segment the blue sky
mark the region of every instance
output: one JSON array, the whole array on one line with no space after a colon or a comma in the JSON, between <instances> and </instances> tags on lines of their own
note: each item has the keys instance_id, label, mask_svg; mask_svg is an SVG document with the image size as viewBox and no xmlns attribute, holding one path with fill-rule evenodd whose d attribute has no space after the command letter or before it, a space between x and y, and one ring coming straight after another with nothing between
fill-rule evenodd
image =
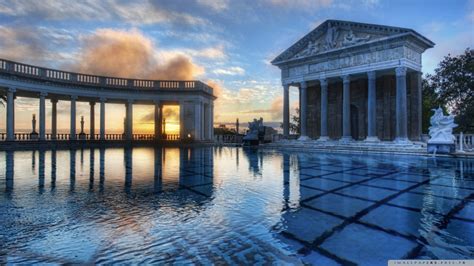
<instances>
[{"instance_id":1,"label":"blue sky","mask_svg":"<svg viewBox=\"0 0 474 266\"><path fill-rule=\"evenodd\" d=\"M436 43L435 48L428 50L423 57L423 71L430 74L442 57L448 53L458 54L468 47L474 47L474 1L447 0L443 1L373 0L247 0L235 1L227 0L123 1L117 0L95 1L55 1L51 0L33 1L18 0L10 1L2 0L0 4L0 57L50 67L63 68L78 71L134 77L157 78L193 78L211 82L217 89L216 122L245 121L261 116L267 121L281 121L281 89L278 69L268 63L278 54L327 19L338 19L412 28ZM106 53L104 43L125 42L116 49L127 47L123 52ZM114 68L117 64L112 61L120 55L124 55L124 62L129 62L127 72ZM163 71L174 63L175 67L183 69L178 76ZM30 110L20 111L20 123L29 123ZM137 55L151 58L145 65L132 58ZM95 56L106 63L98 64L90 58ZM293 106L297 98L295 89L291 94ZM139 47L139 51L130 52L130 45ZM27 106L29 101L25 99L18 106ZM0 106L0 115L4 118L4 109ZM145 108L142 115L150 112ZM0 127L5 123L1 118ZM139 116L135 122L139 123Z\"/></svg>"}]
</instances>

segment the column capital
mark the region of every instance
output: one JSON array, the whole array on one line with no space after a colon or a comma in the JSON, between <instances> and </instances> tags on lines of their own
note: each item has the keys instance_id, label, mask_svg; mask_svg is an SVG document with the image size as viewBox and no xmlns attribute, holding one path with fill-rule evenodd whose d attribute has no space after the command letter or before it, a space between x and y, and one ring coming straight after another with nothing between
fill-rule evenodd
<instances>
[{"instance_id":1,"label":"column capital","mask_svg":"<svg viewBox=\"0 0 474 266\"><path fill-rule=\"evenodd\" d=\"M161 105L161 101L159 100L155 100L157 99L153 100L153 103L156 105Z\"/></svg>"},{"instance_id":2,"label":"column capital","mask_svg":"<svg viewBox=\"0 0 474 266\"><path fill-rule=\"evenodd\" d=\"M43 98L47 96L49 94L45 92L41 92L40 91L39 96Z\"/></svg>"},{"instance_id":3,"label":"column capital","mask_svg":"<svg viewBox=\"0 0 474 266\"><path fill-rule=\"evenodd\" d=\"M395 67L396 76L405 76L407 71L407 67L397 67L396 69Z\"/></svg>"},{"instance_id":4,"label":"column capital","mask_svg":"<svg viewBox=\"0 0 474 266\"><path fill-rule=\"evenodd\" d=\"M327 87L328 86L328 82L326 78L322 78L324 79L320 79L320 83L321 87Z\"/></svg>"},{"instance_id":5,"label":"column capital","mask_svg":"<svg viewBox=\"0 0 474 266\"><path fill-rule=\"evenodd\" d=\"M305 89L307 88L307 82L306 81L302 81L301 83L300 81L300 88Z\"/></svg>"},{"instance_id":6,"label":"column capital","mask_svg":"<svg viewBox=\"0 0 474 266\"><path fill-rule=\"evenodd\" d=\"M101 102L106 102L107 100L108 99L104 97L100 97L99 100Z\"/></svg>"},{"instance_id":7,"label":"column capital","mask_svg":"<svg viewBox=\"0 0 474 266\"><path fill-rule=\"evenodd\" d=\"M127 103L129 104L133 104L135 100L133 99L127 99Z\"/></svg>"},{"instance_id":8,"label":"column capital","mask_svg":"<svg viewBox=\"0 0 474 266\"><path fill-rule=\"evenodd\" d=\"M74 101L78 99L78 96L74 95L72 95L70 96L71 100L73 100Z\"/></svg>"},{"instance_id":9,"label":"column capital","mask_svg":"<svg viewBox=\"0 0 474 266\"><path fill-rule=\"evenodd\" d=\"M58 101L59 100L55 98L51 98L53 99L50 99L51 103L57 103Z\"/></svg>"},{"instance_id":10,"label":"column capital","mask_svg":"<svg viewBox=\"0 0 474 266\"><path fill-rule=\"evenodd\" d=\"M92 101L88 103L92 106L93 106L97 103L93 101Z\"/></svg>"},{"instance_id":11,"label":"column capital","mask_svg":"<svg viewBox=\"0 0 474 266\"><path fill-rule=\"evenodd\" d=\"M285 90L289 90L290 84L283 84L284 91Z\"/></svg>"},{"instance_id":12,"label":"column capital","mask_svg":"<svg viewBox=\"0 0 474 266\"><path fill-rule=\"evenodd\" d=\"M376 71L368 71L367 74L367 76L369 80L373 80L376 79Z\"/></svg>"},{"instance_id":13,"label":"column capital","mask_svg":"<svg viewBox=\"0 0 474 266\"><path fill-rule=\"evenodd\" d=\"M350 75L343 75L342 77L343 83L349 83L350 81Z\"/></svg>"},{"instance_id":14,"label":"column capital","mask_svg":"<svg viewBox=\"0 0 474 266\"><path fill-rule=\"evenodd\" d=\"M8 92L13 93L15 93L17 91L16 88L10 87L8 88Z\"/></svg>"}]
</instances>

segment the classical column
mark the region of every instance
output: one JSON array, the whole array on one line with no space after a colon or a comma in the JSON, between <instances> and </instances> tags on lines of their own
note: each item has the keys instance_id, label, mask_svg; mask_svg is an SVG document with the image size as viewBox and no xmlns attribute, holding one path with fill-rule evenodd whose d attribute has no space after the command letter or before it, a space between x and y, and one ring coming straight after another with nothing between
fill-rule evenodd
<instances>
[{"instance_id":1,"label":"classical column","mask_svg":"<svg viewBox=\"0 0 474 266\"><path fill-rule=\"evenodd\" d=\"M90 140L94 140L95 138L95 104L97 103L93 102L88 103L90 104Z\"/></svg>"},{"instance_id":2,"label":"classical column","mask_svg":"<svg viewBox=\"0 0 474 266\"><path fill-rule=\"evenodd\" d=\"M104 98L100 98L100 138L101 140L105 140L105 103L106 99Z\"/></svg>"},{"instance_id":3,"label":"classical column","mask_svg":"<svg viewBox=\"0 0 474 266\"><path fill-rule=\"evenodd\" d=\"M185 139L186 137L186 132L184 128L185 126L185 120L184 122L185 114L184 116L185 102L183 101L182 100L179 104L179 111L180 117L179 121L180 129L179 135L181 140Z\"/></svg>"},{"instance_id":4,"label":"classical column","mask_svg":"<svg viewBox=\"0 0 474 266\"><path fill-rule=\"evenodd\" d=\"M406 77L407 67L399 67L395 69L396 73L396 137L394 141L403 143L408 142L407 133L407 100L406 81Z\"/></svg>"},{"instance_id":5,"label":"classical column","mask_svg":"<svg viewBox=\"0 0 474 266\"><path fill-rule=\"evenodd\" d=\"M162 109L163 107L160 101L155 101L154 104L155 109L154 110L154 129L155 139L161 139L162 137L162 116L163 112Z\"/></svg>"},{"instance_id":6,"label":"classical column","mask_svg":"<svg viewBox=\"0 0 474 266\"><path fill-rule=\"evenodd\" d=\"M416 90L417 98L417 126L416 124L417 132L417 140L421 140L422 130L422 104L423 106L422 99L422 72L416 72L416 80L417 86Z\"/></svg>"},{"instance_id":7,"label":"classical column","mask_svg":"<svg viewBox=\"0 0 474 266\"><path fill-rule=\"evenodd\" d=\"M127 102L126 109L126 139L129 140L133 140L133 100L129 99Z\"/></svg>"},{"instance_id":8,"label":"classical column","mask_svg":"<svg viewBox=\"0 0 474 266\"><path fill-rule=\"evenodd\" d=\"M52 108L51 127L51 138L52 140L56 140L57 138L57 104L58 100L56 99L51 99Z\"/></svg>"},{"instance_id":9,"label":"classical column","mask_svg":"<svg viewBox=\"0 0 474 266\"><path fill-rule=\"evenodd\" d=\"M214 115L213 117L214 111L214 106L212 101L211 100L209 107L209 116L210 116L209 120L210 140L213 140L214 138Z\"/></svg>"},{"instance_id":10,"label":"classical column","mask_svg":"<svg viewBox=\"0 0 474 266\"><path fill-rule=\"evenodd\" d=\"M346 75L342 77L343 79L343 120L343 130L342 141L351 141L352 139L351 133L350 108L350 75Z\"/></svg>"},{"instance_id":11,"label":"classical column","mask_svg":"<svg viewBox=\"0 0 474 266\"><path fill-rule=\"evenodd\" d=\"M16 88L9 88L7 94L7 103L6 101L7 107L7 140L9 141L13 141L15 140L15 136L14 134L15 130L15 126L14 115L15 110L14 105Z\"/></svg>"},{"instance_id":12,"label":"classical column","mask_svg":"<svg viewBox=\"0 0 474 266\"><path fill-rule=\"evenodd\" d=\"M376 131L376 72L374 71L369 71L371 72L367 72L368 80L368 109L367 114L368 114L367 118L368 124L368 131L367 137L365 141L370 142L375 142L379 141Z\"/></svg>"},{"instance_id":13,"label":"classical column","mask_svg":"<svg viewBox=\"0 0 474 266\"><path fill-rule=\"evenodd\" d=\"M39 111L39 140L45 140L45 129L46 125L45 112L45 98L47 95L47 93L43 92L41 92L39 96L40 96Z\"/></svg>"},{"instance_id":14,"label":"classical column","mask_svg":"<svg viewBox=\"0 0 474 266\"><path fill-rule=\"evenodd\" d=\"M321 123L320 136L319 141L325 141L329 140L328 133L327 124L328 126L327 120L328 116L327 112L328 104L328 83L326 79L322 79L320 80L321 92Z\"/></svg>"},{"instance_id":15,"label":"classical column","mask_svg":"<svg viewBox=\"0 0 474 266\"><path fill-rule=\"evenodd\" d=\"M195 129L194 132L194 137L193 135L194 140L201 140L202 136L201 137L202 115L202 102L198 101L197 103L196 101L194 106L195 112L194 125Z\"/></svg>"},{"instance_id":16,"label":"classical column","mask_svg":"<svg viewBox=\"0 0 474 266\"><path fill-rule=\"evenodd\" d=\"M300 125L301 129L300 130L300 136L298 140L303 140L301 141L309 140L309 138L307 135L307 83L304 81L300 83L300 105L301 103L300 118L301 116Z\"/></svg>"},{"instance_id":17,"label":"classical column","mask_svg":"<svg viewBox=\"0 0 474 266\"><path fill-rule=\"evenodd\" d=\"M283 86L284 93L283 100L283 135L286 137L290 136L289 135L289 122L290 118L289 97L289 86L290 85L286 84L284 85Z\"/></svg>"},{"instance_id":18,"label":"classical column","mask_svg":"<svg viewBox=\"0 0 474 266\"><path fill-rule=\"evenodd\" d=\"M71 96L71 100L70 105L71 103L70 110L70 140L76 140L76 101L78 97L76 96Z\"/></svg>"}]
</instances>

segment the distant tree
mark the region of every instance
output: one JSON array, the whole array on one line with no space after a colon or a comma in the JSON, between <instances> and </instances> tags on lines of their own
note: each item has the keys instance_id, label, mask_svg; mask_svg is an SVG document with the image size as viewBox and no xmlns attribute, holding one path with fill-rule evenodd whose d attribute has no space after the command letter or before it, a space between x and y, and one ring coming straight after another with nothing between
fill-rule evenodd
<instances>
[{"instance_id":1,"label":"distant tree","mask_svg":"<svg viewBox=\"0 0 474 266\"><path fill-rule=\"evenodd\" d=\"M440 98L436 92L434 87L430 85L429 81L426 79L422 79L422 100L423 98L422 107L422 132L427 134L430 126L430 119L433 114L432 109L439 108L437 107L442 107L444 111L446 111L445 102Z\"/></svg>"},{"instance_id":2,"label":"distant tree","mask_svg":"<svg viewBox=\"0 0 474 266\"><path fill-rule=\"evenodd\" d=\"M299 108L295 108L295 114L291 117L289 125L290 131L291 132L296 134L300 134L300 112Z\"/></svg>"},{"instance_id":3,"label":"distant tree","mask_svg":"<svg viewBox=\"0 0 474 266\"><path fill-rule=\"evenodd\" d=\"M299 112L299 108L295 108L295 115L291 116L289 123L289 127L290 133L299 134L300 132L300 123ZM280 127L283 128L283 123L281 123Z\"/></svg>"},{"instance_id":4,"label":"distant tree","mask_svg":"<svg viewBox=\"0 0 474 266\"><path fill-rule=\"evenodd\" d=\"M456 116L455 121L458 125L455 131L474 132L474 50L467 48L464 53L458 56L452 56L449 54L440 62L433 75L427 75L423 93L429 97L425 104L424 100L424 109L431 109L436 107L442 105L453 114ZM434 105L429 106L430 102ZM427 111L423 110L425 115ZM428 113L431 115L431 111Z\"/></svg>"},{"instance_id":5,"label":"distant tree","mask_svg":"<svg viewBox=\"0 0 474 266\"><path fill-rule=\"evenodd\" d=\"M214 134L217 135L223 135L236 134L236 131L232 129L230 129L226 127L218 127L216 128L215 126L214 130Z\"/></svg>"}]
</instances>

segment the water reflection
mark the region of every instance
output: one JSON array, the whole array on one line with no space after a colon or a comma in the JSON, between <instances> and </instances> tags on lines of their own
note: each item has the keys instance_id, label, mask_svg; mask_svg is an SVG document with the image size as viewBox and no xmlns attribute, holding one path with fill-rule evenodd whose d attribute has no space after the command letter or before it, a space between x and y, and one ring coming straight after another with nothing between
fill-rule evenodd
<instances>
[{"instance_id":1,"label":"water reflection","mask_svg":"<svg viewBox=\"0 0 474 266\"><path fill-rule=\"evenodd\" d=\"M395 156L371 156L282 152L220 147L216 148L96 148L73 150L7 151L0 154L5 154L5 171L0 174L5 186L0 207L0 230L6 237L2 249L9 251L0 255L0 260L15 263L107 263L121 261L125 263L219 263L242 264L272 262L295 264L318 257L338 263L352 262L361 264L360 257L374 257L374 264L389 256L400 258L407 254L414 258L464 258L473 252L472 237L466 233L472 230L474 222L470 213L474 189L474 165L472 160ZM394 247L379 250L380 242Z\"/></svg>"}]
</instances>

